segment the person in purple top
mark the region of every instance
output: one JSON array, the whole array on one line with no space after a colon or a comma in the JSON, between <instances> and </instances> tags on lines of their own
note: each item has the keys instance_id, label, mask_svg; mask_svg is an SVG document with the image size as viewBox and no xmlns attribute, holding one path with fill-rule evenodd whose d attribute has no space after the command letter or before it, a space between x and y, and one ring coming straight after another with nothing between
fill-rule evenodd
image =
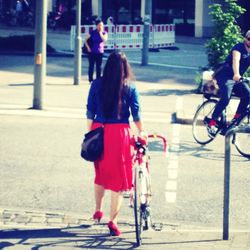
<instances>
[{"instance_id":1,"label":"person in purple top","mask_svg":"<svg viewBox=\"0 0 250 250\"><path fill-rule=\"evenodd\" d=\"M104 50L104 44L107 40L108 39L108 35L106 31L104 31L104 25L102 21L100 20L96 20L96 29L91 32L87 37L85 41L85 44L88 51L88 58L89 62L88 77L90 84L93 80L94 66L96 63L96 77L97 79L101 77L101 69L102 61Z\"/></svg>"},{"instance_id":2,"label":"person in purple top","mask_svg":"<svg viewBox=\"0 0 250 250\"><path fill-rule=\"evenodd\" d=\"M212 114L212 118L209 122L208 127L208 133L211 138L215 137L217 132L216 125L217 127L217 120L220 115L229 103L233 90L236 96L240 97L240 102L234 117L234 120L238 118L243 114L247 107L250 103L250 88L248 84L240 81L245 72L247 71L250 65L250 30L245 33L244 41L236 44L231 50L224 63L217 71L214 77L217 81L220 91L220 99L215 108Z\"/></svg>"}]
</instances>

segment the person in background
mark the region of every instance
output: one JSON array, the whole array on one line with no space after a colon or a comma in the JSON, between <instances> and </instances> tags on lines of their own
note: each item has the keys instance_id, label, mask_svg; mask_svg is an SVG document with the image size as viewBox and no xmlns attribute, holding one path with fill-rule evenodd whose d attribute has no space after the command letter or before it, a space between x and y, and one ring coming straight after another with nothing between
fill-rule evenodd
<instances>
[{"instance_id":1,"label":"person in background","mask_svg":"<svg viewBox=\"0 0 250 250\"><path fill-rule=\"evenodd\" d=\"M88 52L89 67L88 70L88 79L91 84L93 80L94 67L96 64L96 77L97 79L101 77L101 69L102 61L104 50L104 44L107 40L108 39L108 35L106 31L104 29L104 25L102 21L100 20L96 20L96 29L89 34L86 39L85 42Z\"/></svg>"},{"instance_id":2,"label":"person in background","mask_svg":"<svg viewBox=\"0 0 250 250\"><path fill-rule=\"evenodd\" d=\"M246 32L245 37L243 42L239 43L234 46L226 59L225 63L215 73L214 77L217 81L220 90L220 99L216 106L212 115L212 119L208 122L208 132L210 137L213 138L216 136L217 130L217 120L223 111L224 110L228 106L233 90L236 96L240 97L240 102L238 106L237 110L233 118L236 119L242 115L250 103L250 88L247 83L239 82L243 75L248 69L250 65L250 30Z\"/></svg>"},{"instance_id":3,"label":"person in background","mask_svg":"<svg viewBox=\"0 0 250 250\"><path fill-rule=\"evenodd\" d=\"M113 18L114 17L110 16L107 18L107 25L114 25Z\"/></svg>"},{"instance_id":4,"label":"person in background","mask_svg":"<svg viewBox=\"0 0 250 250\"><path fill-rule=\"evenodd\" d=\"M129 123L129 118L131 114L140 135L146 137L143 126L140 114L141 110L139 100L139 95L134 84L131 83L133 76L131 68L124 53L116 51L109 56L104 68L103 77L94 80L89 90L87 105L87 126L89 131L96 128L104 125L104 152L102 158L94 163L95 169L95 182L94 180L96 208L92 218L100 222L103 216L103 207L105 190L111 190L111 208L108 226L111 235L118 236L122 233L118 228L117 223L118 214L121 208L123 196L122 192L130 190L132 186L132 171L134 147L132 141L132 134Z\"/></svg>"},{"instance_id":5,"label":"person in background","mask_svg":"<svg viewBox=\"0 0 250 250\"><path fill-rule=\"evenodd\" d=\"M22 24L23 12L23 7L21 1L17 0L16 3L16 9L15 7L16 12L16 16L17 22L18 24Z\"/></svg>"}]
</instances>

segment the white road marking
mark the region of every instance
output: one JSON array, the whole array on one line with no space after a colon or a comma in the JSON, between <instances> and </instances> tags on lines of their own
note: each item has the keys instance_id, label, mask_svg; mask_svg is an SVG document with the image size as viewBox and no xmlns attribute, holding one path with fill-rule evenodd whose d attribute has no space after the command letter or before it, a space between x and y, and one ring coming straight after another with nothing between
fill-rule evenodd
<instances>
[{"instance_id":1,"label":"white road marking","mask_svg":"<svg viewBox=\"0 0 250 250\"><path fill-rule=\"evenodd\" d=\"M172 190L176 191L177 185L176 186L176 181L168 181L166 185L166 189L170 191L171 190Z\"/></svg>"},{"instance_id":2,"label":"white road marking","mask_svg":"<svg viewBox=\"0 0 250 250\"><path fill-rule=\"evenodd\" d=\"M183 106L183 98L182 97L178 97L176 101L176 111L181 110L182 110Z\"/></svg>"},{"instance_id":3,"label":"white road marking","mask_svg":"<svg viewBox=\"0 0 250 250\"><path fill-rule=\"evenodd\" d=\"M82 119L86 119L86 109L84 108L81 109L77 108L72 108L50 107L46 107L42 110L39 110L31 109L30 105L24 105L0 104L0 115L13 115L28 116L49 117L59 117L63 118ZM166 123L167 121L171 119L171 114L167 113L157 112L142 112L142 116L144 121L146 122L159 123ZM132 117L130 117L130 121L132 122Z\"/></svg>"},{"instance_id":4,"label":"white road marking","mask_svg":"<svg viewBox=\"0 0 250 250\"><path fill-rule=\"evenodd\" d=\"M176 202L177 192L178 169L179 164L178 159L180 147L180 131L181 125L179 124L174 124L173 126L172 133L171 148L169 154L169 162L167 170L168 171L168 175L166 184L165 189L165 194L166 202L169 203L174 203ZM176 110L180 110L183 106L183 101L182 97L178 97L176 103Z\"/></svg>"},{"instance_id":5,"label":"white road marking","mask_svg":"<svg viewBox=\"0 0 250 250\"><path fill-rule=\"evenodd\" d=\"M178 167L178 162L175 160L170 160L168 165L168 169L177 169Z\"/></svg>"},{"instance_id":6,"label":"white road marking","mask_svg":"<svg viewBox=\"0 0 250 250\"><path fill-rule=\"evenodd\" d=\"M171 68L186 69L198 70L200 68L193 66L189 66L175 65L165 64L159 63L155 63L151 62L150 64L149 62L149 65L156 66L167 67ZM134 60L129 60L130 63L139 64L141 64L141 62Z\"/></svg>"},{"instance_id":7,"label":"white road marking","mask_svg":"<svg viewBox=\"0 0 250 250\"><path fill-rule=\"evenodd\" d=\"M168 170L168 179L177 179L178 175L178 173L177 169L173 169L175 170L172 169L170 170Z\"/></svg>"},{"instance_id":8,"label":"white road marking","mask_svg":"<svg viewBox=\"0 0 250 250\"><path fill-rule=\"evenodd\" d=\"M170 192L171 191L166 191L165 193L166 201L169 203L175 203L176 199L176 191Z\"/></svg>"}]
</instances>

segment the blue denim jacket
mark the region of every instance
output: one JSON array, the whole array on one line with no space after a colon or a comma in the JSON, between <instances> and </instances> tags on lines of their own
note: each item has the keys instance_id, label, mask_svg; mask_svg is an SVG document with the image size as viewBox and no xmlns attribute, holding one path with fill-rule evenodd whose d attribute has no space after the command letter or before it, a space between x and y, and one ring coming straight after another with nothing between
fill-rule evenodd
<instances>
[{"instance_id":1,"label":"blue denim jacket","mask_svg":"<svg viewBox=\"0 0 250 250\"><path fill-rule=\"evenodd\" d=\"M101 101L99 96L100 92L101 82L102 84L101 78L100 80L96 80L92 82L89 92L87 103L87 110L86 114L87 118L96 121L94 122L107 123L129 123L129 118L131 113L134 121L139 121L140 119L140 110L139 95L136 88L134 84L131 84L122 98L122 105L121 116L119 120L118 117L118 112L117 107L114 107L114 109L112 117L110 118L105 119L103 113Z\"/></svg>"}]
</instances>

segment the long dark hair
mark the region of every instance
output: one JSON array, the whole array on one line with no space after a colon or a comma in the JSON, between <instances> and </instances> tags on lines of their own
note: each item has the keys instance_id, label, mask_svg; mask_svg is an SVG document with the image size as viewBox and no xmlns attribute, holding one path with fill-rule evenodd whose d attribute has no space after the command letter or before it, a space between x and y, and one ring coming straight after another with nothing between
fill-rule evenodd
<instances>
[{"instance_id":1,"label":"long dark hair","mask_svg":"<svg viewBox=\"0 0 250 250\"><path fill-rule=\"evenodd\" d=\"M104 68L102 80L101 95L101 100L103 107L104 116L107 118L111 117L116 107L118 111L118 120L121 113L122 99L122 95L124 94L125 87L129 86L129 80L133 79L133 73L131 68L124 53L119 51L114 51L109 57Z\"/></svg>"}]
</instances>

